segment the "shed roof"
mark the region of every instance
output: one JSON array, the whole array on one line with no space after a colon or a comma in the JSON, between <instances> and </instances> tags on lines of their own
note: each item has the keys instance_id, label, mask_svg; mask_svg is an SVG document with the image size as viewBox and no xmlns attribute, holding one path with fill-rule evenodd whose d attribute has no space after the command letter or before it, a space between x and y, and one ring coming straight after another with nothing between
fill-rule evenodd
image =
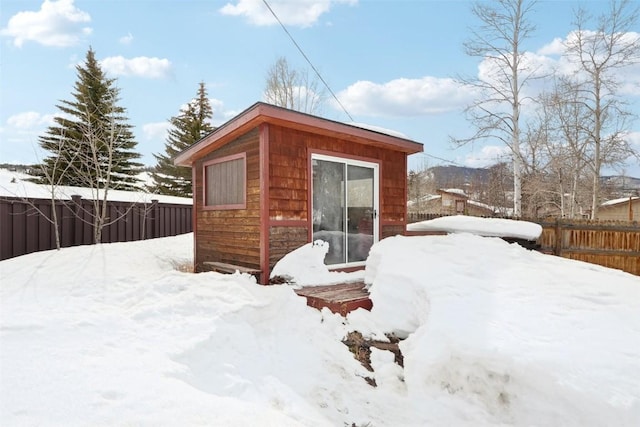
<instances>
[{"instance_id":1,"label":"shed roof","mask_svg":"<svg viewBox=\"0 0 640 427\"><path fill-rule=\"evenodd\" d=\"M600 206L601 208L605 208L614 206L622 204L627 204L631 201L635 201L640 199L640 197L635 196L631 196L627 197L617 199L611 200L610 200L603 202Z\"/></svg>"},{"instance_id":2,"label":"shed roof","mask_svg":"<svg viewBox=\"0 0 640 427\"><path fill-rule=\"evenodd\" d=\"M441 195L444 194L448 194L453 195L458 197L462 197L466 199L470 198L469 197L464 191L464 190L456 188L450 188L448 189L437 189L436 192Z\"/></svg>"},{"instance_id":3,"label":"shed roof","mask_svg":"<svg viewBox=\"0 0 640 427\"><path fill-rule=\"evenodd\" d=\"M193 162L214 150L219 148L262 123L268 123L288 128L342 139L390 149L410 154L418 153L423 151L423 144L411 140L379 131L335 121L261 102L257 102L244 111L228 121L176 156L174 163L181 166L191 166Z\"/></svg>"}]
</instances>

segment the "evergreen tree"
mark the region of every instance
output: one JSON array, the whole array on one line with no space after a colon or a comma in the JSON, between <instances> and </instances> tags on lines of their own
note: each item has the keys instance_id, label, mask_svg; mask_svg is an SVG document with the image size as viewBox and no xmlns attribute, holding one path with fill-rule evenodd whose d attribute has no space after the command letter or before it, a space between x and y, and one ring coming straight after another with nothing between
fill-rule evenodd
<instances>
[{"instance_id":1,"label":"evergreen tree","mask_svg":"<svg viewBox=\"0 0 640 427\"><path fill-rule=\"evenodd\" d=\"M179 114L170 119L171 126L166 141L164 154L154 154L157 164L152 176L156 184L149 189L158 194L186 197L192 197L192 169L174 165L173 159L177 154L186 149L215 129L210 123L213 113L207 94L205 84L201 82L198 89L197 96L182 109Z\"/></svg>"},{"instance_id":2,"label":"evergreen tree","mask_svg":"<svg viewBox=\"0 0 640 427\"><path fill-rule=\"evenodd\" d=\"M82 186L100 190L117 189L132 189L139 180L135 177L141 170L142 165L135 160L141 156L135 150L137 144L132 133L132 126L127 123L126 109L118 105L119 97L119 90L115 85L115 79L107 78L95 57L94 51L90 47L83 64L77 66L77 80L75 84L72 101L63 100L56 106L62 113L54 119L55 123L39 138L40 146L50 154L44 159L39 176L39 182L48 183L52 180L60 185Z\"/></svg>"}]
</instances>

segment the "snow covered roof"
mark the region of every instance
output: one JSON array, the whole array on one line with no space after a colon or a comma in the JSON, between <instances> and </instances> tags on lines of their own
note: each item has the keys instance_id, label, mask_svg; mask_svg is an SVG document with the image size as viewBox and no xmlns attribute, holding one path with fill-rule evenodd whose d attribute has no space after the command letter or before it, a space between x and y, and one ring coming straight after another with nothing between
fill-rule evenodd
<instances>
[{"instance_id":1,"label":"snow covered roof","mask_svg":"<svg viewBox=\"0 0 640 427\"><path fill-rule=\"evenodd\" d=\"M441 195L427 195L420 197L418 201L421 202L427 202L435 200L441 199ZM406 203L410 206L416 204L416 200L410 200Z\"/></svg>"},{"instance_id":2,"label":"snow covered roof","mask_svg":"<svg viewBox=\"0 0 640 427\"><path fill-rule=\"evenodd\" d=\"M441 192L453 194L460 195L467 197L468 197L466 193L465 193L463 189L455 188L448 188L446 189L439 189L436 191Z\"/></svg>"},{"instance_id":3,"label":"snow covered roof","mask_svg":"<svg viewBox=\"0 0 640 427\"><path fill-rule=\"evenodd\" d=\"M603 202L600 206L603 207L607 207L623 203L628 203L630 200L633 201L640 199L640 197L625 197L623 198L615 199Z\"/></svg>"},{"instance_id":4,"label":"snow covered roof","mask_svg":"<svg viewBox=\"0 0 640 427\"><path fill-rule=\"evenodd\" d=\"M406 139L410 139L408 136L400 132L382 127L377 126L364 123L348 122L349 125L366 129L381 133L387 134L393 136Z\"/></svg>"},{"instance_id":5,"label":"snow covered roof","mask_svg":"<svg viewBox=\"0 0 640 427\"><path fill-rule=\"evenodd\" d=\"M37 184L27 180L33 177L23 173L0 168L0 197L44 199L49 199L51 196L51 187L47 185ZM116 201L136 203L151 203L152 200L156 200L161 203L191 205L193 202L192 198L186 198L154 194L142 190L137 191L110 190L107 198L111 201ZM94 190L85 187L59 186L56 189L56 198L60 200L71 200L72 196L78 195L85 199L93 199L94 195ZM102 194L99 191L98 198Z\"/></svg>"},{"instance_id":6,"label":"snow covered roof","mask_svg":"<svg viewBox=\"0 0 640 427\"><path fill-rule=\"evenodd\" d=\"M484 203L478 202L474 200L468 199L467 202L470 205L485 209L492 212L497 212L497 208L493 206L488 205Z\"/></svg>"}]
</instances>

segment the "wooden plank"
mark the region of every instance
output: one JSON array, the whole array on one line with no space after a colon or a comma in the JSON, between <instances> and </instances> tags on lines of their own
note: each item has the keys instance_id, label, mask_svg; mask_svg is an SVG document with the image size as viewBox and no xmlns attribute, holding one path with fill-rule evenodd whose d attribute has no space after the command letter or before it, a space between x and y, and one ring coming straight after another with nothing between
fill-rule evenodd
<instances>
[{"instance_id":1,"label":"wooden plank","mask_svg":"<svg viewBox=\"0 0 640 427\"><path fill-rule=\"evenodd\" d=\"M296 290L298 295L306 298L308 306L319 309L326 308L333 312L344 316L350 312L358 308L363 308L370 311L373 305L368 293L363 282L354 282L324 286L306 287Z\"/></svg>"},{"instance_id":2,"label":"wooden plank","mask_svg":"<svg viewBox=\"0 0 640 427\"><path fill-rule=\"evenodd\" d=\"M241 273L251 274L252 275L259 274L262 272L258 269L228 263L220 262L206 261L202 263L208 267L215 271L223 273L232 274L237 271Z\"/></svg>"},{"instance_id":3,"label":"wooden plank","mask_svg":"<svg viewBox=\"0 0 640 427\"><path fill-rule=\"evenodd\" d=\"M627 251L623 250L601 249L572 248L563 249L563 254L586 254L593 255L612 256L635 257L640 258L640 251Z\"/></svg>"}]
</instances>

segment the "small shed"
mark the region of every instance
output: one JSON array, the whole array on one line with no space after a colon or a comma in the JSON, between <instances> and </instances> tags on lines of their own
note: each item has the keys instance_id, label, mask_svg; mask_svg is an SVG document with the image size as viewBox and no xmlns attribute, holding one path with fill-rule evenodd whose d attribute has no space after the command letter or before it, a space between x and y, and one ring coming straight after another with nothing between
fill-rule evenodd
<instances>
[{"instance_id":1,"label":"small shed","mask_svg":"<svg viewBox=\"0 0 640 427\"><path fill-rule=\"evenodd\" d=\"M268 282L271 268L287 253L309 242L320 239L329 242L330 246L325 262L330 268L349 270L363 267L371 245L381 238L404 233L406 225L407 179L408 155L423 151L423 144L378 130L343 123L263 103L259 101L175 157L175 164L192 168L193 186L194 270L198 272L226 265L255 273L263 284Z\"/></svg>"},{"instance_id":2,"label":"small shed","mask_svg":"<svg viewBox=\"0 0 640 427\"><path fill-rule=\"evenodd\" d=\"M495 215L495 208L471 199L462 189L450 188L452 189L440 189L436 190L437 195L429 195L416 202L410 203L413 211L420 214L451 215L464 215L486 217L490 217Z\"/></svg>"},{"instance_id":3,"label":"small shed","mask_svg":"<svg viewBox=\"0 0 640 427\"><path fill-rule=\"evenodd\" d=\"M610 200L601 204L597 212L597 216L599 220L635 221L640 220L640 197L634 196L622 198Z\"/></svg>"},{"instance_id":4,"label":"small shed","mask_svg":"<svg viewBox=\"0 0 640 427\"><path fill-rule=\"evenodd\" d=\"M440 189L436 190L437 194L441 196L441 209L443 214L462 214L466 213L467 207L467 202L469 198L462 189Z\"/></svg>"}]
</instances>

